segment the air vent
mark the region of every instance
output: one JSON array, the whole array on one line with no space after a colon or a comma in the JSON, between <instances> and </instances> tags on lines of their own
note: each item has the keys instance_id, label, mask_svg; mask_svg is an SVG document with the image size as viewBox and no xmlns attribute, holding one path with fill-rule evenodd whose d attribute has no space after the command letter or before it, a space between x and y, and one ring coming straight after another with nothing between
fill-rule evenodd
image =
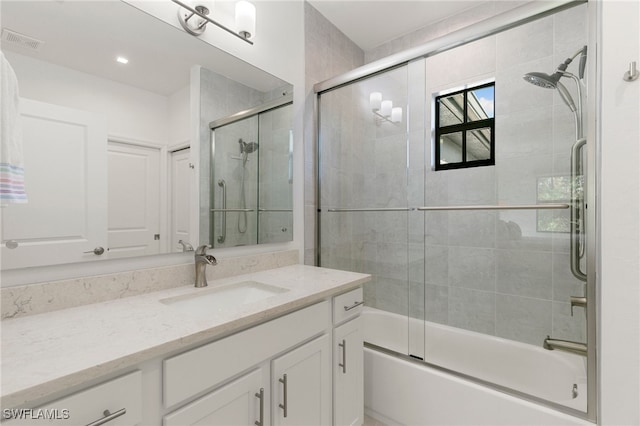
<instances>
[{"instance_id":1,"label":"air vent","mask_svg":"<svg viewBox=\"0 0 640 426\"><path fill-rule=\"evenodd\" d=\"M10 43L15 46L20 46L27 49L38 51L44 43L43 41L21 34L5 28L2 30L1 39L3 43Z\"/></svg>"}]
</instances>

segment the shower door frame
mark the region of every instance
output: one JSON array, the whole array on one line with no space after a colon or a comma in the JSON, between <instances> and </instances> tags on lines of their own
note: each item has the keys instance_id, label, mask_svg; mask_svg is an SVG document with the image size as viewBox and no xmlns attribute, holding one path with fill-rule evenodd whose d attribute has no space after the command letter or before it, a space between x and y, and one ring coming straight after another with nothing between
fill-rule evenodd
<instances>
[{"instance_id":1,"label":"shower door frame","mask_svg":"<svg viewBox=\"0 0 640 426\"><path fill-rule=\"evenodd\" d=\"M320 213L321 188L320 181L320 96L324 93L368 78L407 64L414 60L428 57L536 20L576 6L585 4L588 0L560 0L552 4L532 2L442 36L417 47L400 52L370 63L338 76L315 84L313 88L315 95L313 99L314 135L317 164L315 179L317 184L316 197L315 265L320 265L321 230ZM557 410L596 423L598 418L597 353L597 315L596 305L597 297L596 256L598 248L597 203L597 180L598 162L596 158L599 141L596 128L598 85L596 81L598 56L589 62L589 75L588 92L592 94L587 100L587 115L593 118L587 121L587 140L591 141L587 146L587 176L586 195L587 205L596 206L587 210L587 244L586 259L587 271L586 296L589 301L586 308L587 321L587 408L585 412L497 385L422 361L426 365L498 390L553 408ZM590 31L588 43L589 51L594 52L596 43L593 34L599 34L597 11L589 10L588 15L589 26L597 31ZM396 354L395 356L416 361L408 357Z\"/></svg>"}]
</instances>

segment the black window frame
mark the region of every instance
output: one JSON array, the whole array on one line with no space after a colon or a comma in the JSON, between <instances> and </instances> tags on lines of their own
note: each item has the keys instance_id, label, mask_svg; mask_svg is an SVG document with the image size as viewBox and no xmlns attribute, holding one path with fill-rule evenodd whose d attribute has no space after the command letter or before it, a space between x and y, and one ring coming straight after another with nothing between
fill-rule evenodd
<instances>
[{"instance_id":1,"label":"black window frame","mask_svg":"<svg viewBox=\"0 0 640 426\"><path fill-rule=\"evenodd\" d=\"M468 93L480 89L488 87L493 87L494 91L494 106L495 104L495 82L491 82L436 96L434 100L435 108L435 155L434 168L436 171L485 166L491 166L495 165L495 116L484 120L469 121L467 112L468 106ZM466 146L467 132L482 128L490 128L490 159L466 161L467 153ZM463 116L464 120L462 123L440 127L440 111L441 99L451 97L459 94L463 94L463 103L464 107ZM442 135L460 132L462 135L462 162L441 164L440 149L440 139Z\"/></svg>"}]
</instances>

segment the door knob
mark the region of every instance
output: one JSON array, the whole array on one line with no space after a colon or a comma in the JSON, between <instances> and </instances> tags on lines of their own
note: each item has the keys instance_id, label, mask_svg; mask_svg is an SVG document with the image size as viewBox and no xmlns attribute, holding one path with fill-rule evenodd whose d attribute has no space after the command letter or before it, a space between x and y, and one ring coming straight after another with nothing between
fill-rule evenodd
<instances>
[{"instance_id":1,"label":"door knob","mask_svg":"<svg viewBox=\"0 0 640 426\"><path fill-rule=\"evenodd\" d=\"M96 255L101 255L104 253L105 249L102 247L96 247L95 249L88 251L82 252L85 253L92 253Z\"/></svg>"}]
</instances>

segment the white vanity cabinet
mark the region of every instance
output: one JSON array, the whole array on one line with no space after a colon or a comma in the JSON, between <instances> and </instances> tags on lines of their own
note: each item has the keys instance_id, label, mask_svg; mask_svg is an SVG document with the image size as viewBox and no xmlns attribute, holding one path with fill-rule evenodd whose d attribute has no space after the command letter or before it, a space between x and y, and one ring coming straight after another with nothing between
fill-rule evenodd
<instances>
[{"instance_id":1,"label":"white vanity cabinet","mask_svg":"<svg viewBox=\"0 0 640 426\"><path fill-rule=\"evenodd\" d=\"M363 372L364 368L363 355L363 326L360 314L362 309L363 295L362 287L335 297L333 307L334 330L333 335L333 422L334 426L361 425L364 421L364 389Z\"/></svg>"},{"instance_id":2,"label":"white vanity cabinet","mask_svg":"<svg viewBox=\"0 0 640 426\"><path fill-rule=\"evenodd\" d=\"M331 305L327 300L165 360L163 366L164 407L170 408L211 389L211 391L165 416L163 422L165 426L205 424L248 425L268 425L272 424L283 425L326 425L331 423Z\"/></svg>"},{"instance_id":3,"label":"white vanity cabinet","mask_svg":"<svg viewBox=\"0 0 640 426\"><path fill-rule=\"evenodd\" d=\"M139 370L126 375L94 386L63 398L33 409L3 409L2 413L3 419L12 419L5 423L8 425L40 425L44 424L59 425L96 425L121 426L141 424L142 416L142 374Z\"/></svg>"},{"instance_id":4,"label":"white vanity cabinet","mask_svg":"<svg viewBox=\"0 0 640 426\"><path fill-rule=\"evenodd\" d=\"M315 425L360 425L363 419L363 392L362 329L359 315L362 308L362 289L358 288L332 298L329 292L321 302L293 311L284 309L276 319L261 312L235 319L233 324L224 322L216 332L222 338L197 346L197 340L191 340L192 349L170 356L160 355L133 365L117 378L112 370L108 379L92 378L85 389L44 404L34 399L35 409L15 410L21 418L8 419L4 409L2 425L29 425L42 424L44 414L51 424L70 425L153 425L158 426L213 425L284 426ZM28 415L40 415L32 419Z\"/></svg>"}]
</instances>

